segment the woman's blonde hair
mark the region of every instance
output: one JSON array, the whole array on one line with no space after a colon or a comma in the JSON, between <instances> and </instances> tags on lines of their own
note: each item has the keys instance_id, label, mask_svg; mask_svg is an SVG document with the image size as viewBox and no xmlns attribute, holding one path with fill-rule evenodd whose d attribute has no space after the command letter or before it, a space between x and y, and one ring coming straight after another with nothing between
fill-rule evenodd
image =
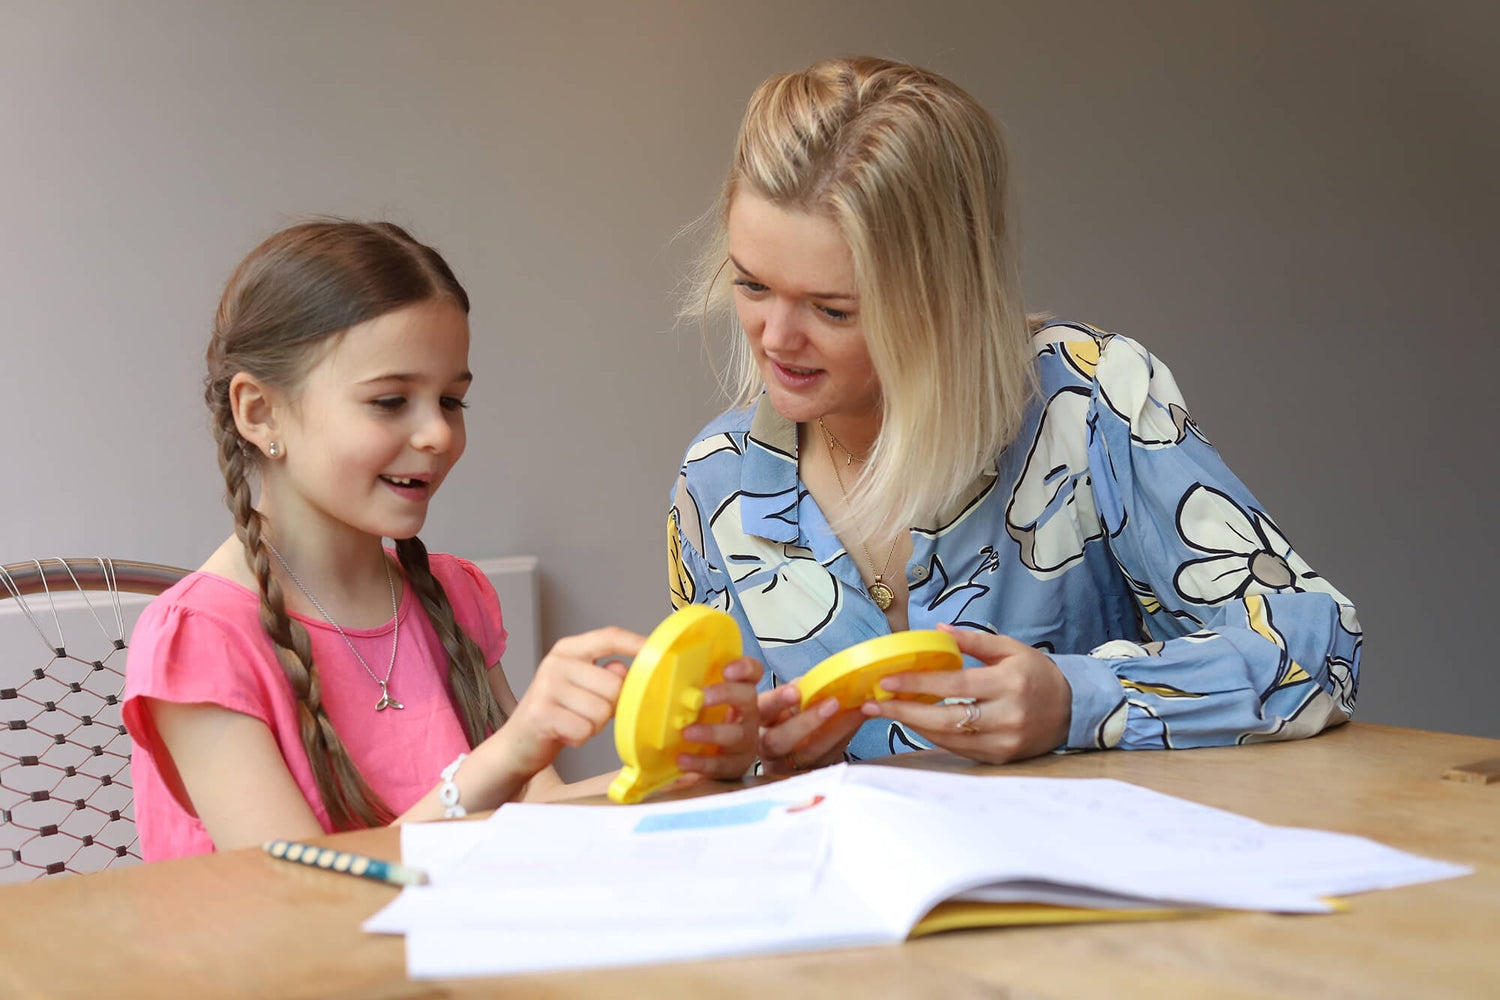
<instances>
[{"instance_id":1,"label":"woman's blonde hair","mask_svg":"<svg viewBox=\"0 0 1500 1000\"><path fill-rule=\"evenodd\" d=\"M350 327L408 305L445 298L468 312L469 298L442 257L395 224L322 220L294 226L272 235L240 262L223 293L208 351L205 396L211 415L228 505L249 566L260 586L260 621L272 641L298 700L300 735L323 803L337 830L388 823L395 814L368 786L327 716L307 629L287 612L283 590L272 572L262 516L253 504L250 482L262 455L238 434L228 388L239 371L288 393L295 392L327 344ZM425 545L415 536L395 542L399 562L449 656L449 683L472 747L501 725L505 717L488 684L488 666L481 648L459 627L443 587L431 571Z\"/></svg>"},{"instance_id":2,"label":"woman's blonde hair","mask_svg":"<svg viewBox=\"0 0 1500 1000\"><path fill-rule=\"evenodd\" d=\"M1037 386L1030 337L1033 327L1023 308L1016 254L1008 232L1007 159L997 123L969 94L936 73L875 57L822 60L803 72L774 76L760 85L750 99L716 213L717 233L701 256L684 316L726 316L733 334L729 365L719 382L737 406L751 405L765 388L733 309L730 284L719 280L728 257L727 215L735 194L745 190L786 209L822 214L834 220L851 249L860 304L860 321L882 391L883 424L864 473L850 494L849 523L883 536L939 518L1017 435Z\"/></svg>"}]
</instances>

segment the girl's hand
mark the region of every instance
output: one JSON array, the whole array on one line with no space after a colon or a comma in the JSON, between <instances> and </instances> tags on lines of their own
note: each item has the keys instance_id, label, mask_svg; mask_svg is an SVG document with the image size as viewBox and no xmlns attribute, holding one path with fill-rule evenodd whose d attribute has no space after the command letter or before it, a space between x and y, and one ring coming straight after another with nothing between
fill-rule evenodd
<instances>
[{"instance_id":1,"label":"girl's hand","mask_svg":"<svg viewBox=\"0 0 1500 1000\"><path fill-rule=\"evenodd\" d=\"M551 763L563 745L577 747L601 731L613 714L627 669L624 663L612 662L600 667L595 661L614 656L633 658L644 644L644 636L612 626L559 640L543 658L529 686L510 717L492 739L504 743L509 767L527 779Z\"/></svg>"},{"instance_id":2,"label":"girl's hand","mask_svg":"<svg viewBox=\"0 0 1500 1000\"><path fill-rule=\"evenodd\" d=\"M801 696L796 683L779 686L760 695L758 704L761 722L759 752L765 774L782 775L840 762L845 748L866 719L858 710L840 711L838 700L830 698L812 706L805 712L800 710Z\"/></svg>"},{"instance_id":3,"label":"girl's hand","mask_svg":"<svg viewBox=\"0 0 1500 1000\"><path fill-rule=\"evenodd\" d=\"M984 763L999 763L1044 754L1067 742L1071 717L1071 687L1053 660L1043 652L1012 637L939 625L939 629L953 636L961 652L981 660L983 667L951 671L893 674L881 682L886 691L974 699L972 705L924 703L904 700L868 701L862 707L863 717L884 717L905 724L941 748Z\"/></svg>"},{"instance_id":4,"label":"girl's hand","mask_svg":"<svg viewBox=\"0 0 1500 1000\"><path fill-rule=\"evenodd\" d=\"M720 753L712 755L680 754L676 762L682 770L718 779L739 779L755 761L760 717L758 709L756 686L763 673L762 664L754 658L744 657L725 666L723 682L704 688L704 709L717 705L728 705L725 721L716 724L696 723L682 729L683 738L693 742L718 745Z\"/></svg>"}]
</instances>

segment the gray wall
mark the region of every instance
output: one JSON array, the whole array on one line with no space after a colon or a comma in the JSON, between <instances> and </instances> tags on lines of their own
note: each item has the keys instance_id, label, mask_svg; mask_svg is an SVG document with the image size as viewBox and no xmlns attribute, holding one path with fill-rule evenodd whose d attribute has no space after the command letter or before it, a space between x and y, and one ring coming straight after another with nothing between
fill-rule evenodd
<instances>
[{"instance_id":1,"label":"gray wall","mask_svg":"<svg viewBox=\"0 0 1500 1000\"><path fill-rule=\"evenodd\" d=\"M1029 305L1136 335L1170 363L1205 430L1313 564L1355 599L1368 632L1360 718L1500 737L1500 685L1488 654L1489 575L1498 560L1487 508L1494 479L1496 256L1497 8L1492 2L1119 2L377 3L0 2L0 395L5 407L0 524L2 559L98 552L196 566L229 530L197 382L216 295L235 261L267 232L307 212L396 219L444 250L475 298L471 443L423 533L430 546L479 557L528 552L542 557L545 639L609 622L648 631L664 614L664 501L686 438L719 407L695 329L673 330L671 298L688 250L673 234L711 202L748 92L763 77L832 53L876 52L932 66L969 88L1004 120L1015 155ZM567 762L574 774L606 765L613 753L603 745Z\"/></svg>"}]
</instances>

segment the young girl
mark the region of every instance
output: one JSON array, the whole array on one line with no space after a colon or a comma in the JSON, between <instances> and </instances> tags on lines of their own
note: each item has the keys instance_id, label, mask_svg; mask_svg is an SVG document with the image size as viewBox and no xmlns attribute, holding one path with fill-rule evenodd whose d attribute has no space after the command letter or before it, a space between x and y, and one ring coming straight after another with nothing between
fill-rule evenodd
<instances>
[{"instance_id":1,"label":"young girl","mask_svg":"<svg viewBox=\"0 0 1500 1000\"><path fill-rule=\"evenodd\" d=\"M135 744L132 772L142 854L147 861L390 822L432 819L558 793L563 786L550 764L562 745L578 746L599 731L612 714L626 668L596 660L636 654L643 638L615 627L561 640L547 653L519 704L499 667L507 638L495 592L472 564L448 555L429 555L417 537L432 497L463 451L465 394L469 391L467 295L441 257L395 225L328 221L294 226L267 239L240 264L223 294L207 356L206 396L236 530L201 567L150 605L135 629L127 670L124 715ZM720 744L722 755L695 762L705 775L729 777L743 773L754 751L756 662L741 661L705 701L732 704L731 723L690 731L690 737Z\"/></svg>"}]
</instances>

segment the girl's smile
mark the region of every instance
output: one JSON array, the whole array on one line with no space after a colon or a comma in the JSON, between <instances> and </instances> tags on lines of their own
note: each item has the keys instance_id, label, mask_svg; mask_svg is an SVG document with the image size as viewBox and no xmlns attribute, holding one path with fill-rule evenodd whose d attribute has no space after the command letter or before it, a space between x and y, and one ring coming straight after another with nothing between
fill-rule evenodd
<instances>
[{"instance_id":1,"label":"girl's smile","mask_svg":"<svg viewBox=\"0 0 1500 1000\"><path fill-rule=\"evenodd\" d=\"M267 465L267 510L284 526L322 522L332 530L399 539L416 534L425 520L428 502L465 449L464 396L473 378L468 369L468 324L463 310L444 298L404 307L350 328L327 350L292 397L276 403L277 418L286 447L286 459Z\"/></svg>"},{"instance_id":2,"label":"girl's smile","mask_svg":"<svg viewBox=\"0 0 1500 1000\"><path fill-rule=\"evenodd\" d=\"M430 494L429 489L430 485L428 479L415 477L404 477L381 475L380 479L399 495L409 500L425 502Z\"/></svg>"}]
</instances>

